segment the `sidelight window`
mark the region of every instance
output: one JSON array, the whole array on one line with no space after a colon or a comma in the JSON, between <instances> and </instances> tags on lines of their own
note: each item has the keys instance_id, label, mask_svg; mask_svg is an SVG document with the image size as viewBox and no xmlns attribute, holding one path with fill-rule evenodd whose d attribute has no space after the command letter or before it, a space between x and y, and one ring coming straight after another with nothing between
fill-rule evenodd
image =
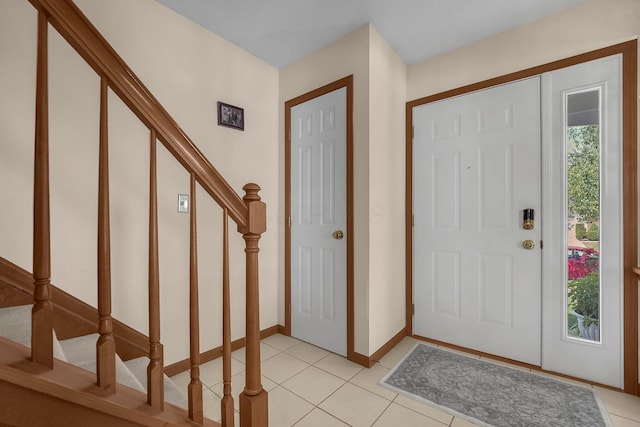
<instances>
[{"instance_id":1,"label":"sidelight window","mask_svg":"<svg viewBox=\"0 0 640 427\"><path fill-rule=\"evenodd\" d=\"M600 150L601 130L600 107L601 91L598 87L565 94L566 149L567 209L567 280L565 289L567 316L567 337L572 338L600 342L600 322L601 292L600 267L601 253L600 241L601 171L601 154Z\"/></svg>"}]
</instances>

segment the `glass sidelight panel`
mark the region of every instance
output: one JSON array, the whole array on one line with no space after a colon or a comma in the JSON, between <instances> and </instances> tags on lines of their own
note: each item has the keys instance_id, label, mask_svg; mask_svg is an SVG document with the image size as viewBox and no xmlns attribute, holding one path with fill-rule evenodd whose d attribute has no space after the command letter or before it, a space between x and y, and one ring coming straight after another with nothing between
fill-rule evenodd
<instances>
[{"instance_id":1,"label":"glass sidelight panel","mask_svg":"<svg viewBox=\"0 0 640 427\"><path fill-rule=\"evenodd\" d=\"M594 88L565 94L566 152L566 159L568 230L566 299L567 337L597 342L601 342L600 329L601 283L599 270L601 253L600 248L600 179L601 171L600 134L600 106L601 92L600 88Z\"/></svg>"}]
</instances>

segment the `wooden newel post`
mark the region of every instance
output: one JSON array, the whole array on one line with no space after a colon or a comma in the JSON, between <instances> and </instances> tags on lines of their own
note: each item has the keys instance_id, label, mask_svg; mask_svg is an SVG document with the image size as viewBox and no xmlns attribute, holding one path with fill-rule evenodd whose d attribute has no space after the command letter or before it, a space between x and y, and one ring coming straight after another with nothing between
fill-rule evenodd
<instances>
[{"instance_id":1,"label":"wooden newel post","mask_svg":"<svg viewBox=\"0 0 640 427\"><path fill-rule=\"evenodd\" d=\"M266 231L266 205L261 200L258 194L260 187L255 184L248 184L243 187L245 191L244 199L248 212L246 227L238 227L245 241L246 263L246 376L245 390L239 395L240 411L240 427L268 427L268 396L261 383L260 353L259 284L258 255L259 251L258 243L262 233Z\"/></svg>"}]
</instances>

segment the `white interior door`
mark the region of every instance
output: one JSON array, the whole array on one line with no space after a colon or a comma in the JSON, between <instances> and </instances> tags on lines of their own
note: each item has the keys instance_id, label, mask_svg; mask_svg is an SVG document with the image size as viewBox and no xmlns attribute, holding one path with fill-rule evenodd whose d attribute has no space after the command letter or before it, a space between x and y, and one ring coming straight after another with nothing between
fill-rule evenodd
<instances>
[{"instance_id":1,"label":"white interior door","mask_svg":"<svg viewBox=\"0 0 640 427\"><path fill-rule=\"evenodd\" d=\"M541 228L538 222L533 230L525 230L522 225L523 209L532 209L539 213L541 204L540 181L540 79L536 77L521 81L417 107L413 111L414 134L413 147L413 250L414 334L533 364L540 365L541 325L541 253L540 248ZM522 248L525 240L532 240L536 247L529 250Z\"/></svg>"},{"instance_id":2,"label":"white interior door","mask_svg":"<svg viewBox=\"0 0 640 427\"><path fill-rule=\"evenodd\" d=\"M347 347L346 302L346 241L349 237L346 232L346 88L342 88L291 108L291 308L291 330L292 336L339 354L345 356Z\"/></svg>"},{"instance_id":3,"label":"white interior door","mask_svg":"<svg viewBox=\"0 0 640 427\"><path fill-rule=\"evenodd\" d=\"M616 387L623 387L623 371L622 337L623 329L622 290L622 157L621 122L621 57L617 55L543 74L543 120L545 169L543 179L545 209L544 218L544 294L543 368L567 374ZM599 138L599 160L591 163L596 170L589 173L597 180L599 174L599 190L593 197L599 205L599 217L596 221L576 208L568 209L569 198L567 184L570 171L568 156L577 150L576 137L568 129L576 126L595 126L593 138ZM598 336L571 332L572 315L568 307L573 303L567 292L568 282L577 280L575 289L583 288L588 273L599 285L599 325L594 325L599 332ZM591 222L599 225L599 241L581 242L570 233L576 222ZM577 261L586 270L571 274L569 267ZM592 250L585 251L585 244Z\"/></svg>"}]
</instances>

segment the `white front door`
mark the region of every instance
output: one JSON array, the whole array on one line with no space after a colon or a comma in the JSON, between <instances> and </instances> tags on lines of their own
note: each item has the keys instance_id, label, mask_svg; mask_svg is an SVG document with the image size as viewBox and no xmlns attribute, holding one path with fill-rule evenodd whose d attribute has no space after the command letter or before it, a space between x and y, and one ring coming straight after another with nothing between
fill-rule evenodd
<instances>
[{"instance_id":1,"label":"white front door","mask_svg":"<svg viewBox=\"0 0 640 427\"><path fill-rule=\"evenodd\" d=\"M544 166L543 181L545 210L544 215L544 293L543 368L617 387L623 387L622 335L623 331L622 286L622 206L621 57L617 55L543 74L543 137ZM580 328L572 309L576 302L570 295L570 289L590 298L595 306L597 321L587 328ZM576 237L578 224L599 228L599 234Z\"/></svg>"},{"instance_id":2,"label":"white front door","mask_svg":"<svg viewBox=\"0 0 640 427\"><path fill-rule=\"evenodd\" d=\"M345 356L347 352L346 273L347 258L346 253L346 202L346 118L346 88L342 88L293 107L291 111L291 314L291 336Z\"/></svg>"},{"instance_id":3,"label":"white front door","mask_svg":"<svg viewBox=\"0 0 640 427\"><path fill-rule=\"evenodd\" d=\"M523 210L530 209L539 214L541 205L540 178L540 77L521 81L413 108L414 137L413 144L413 250L414 334L536 365L540 364L541 324L541 229L539 220L533 230L523 229ZM523 248L524 240L531 240L535 246L531 249Z\"/></svg>"}]
</instances>

